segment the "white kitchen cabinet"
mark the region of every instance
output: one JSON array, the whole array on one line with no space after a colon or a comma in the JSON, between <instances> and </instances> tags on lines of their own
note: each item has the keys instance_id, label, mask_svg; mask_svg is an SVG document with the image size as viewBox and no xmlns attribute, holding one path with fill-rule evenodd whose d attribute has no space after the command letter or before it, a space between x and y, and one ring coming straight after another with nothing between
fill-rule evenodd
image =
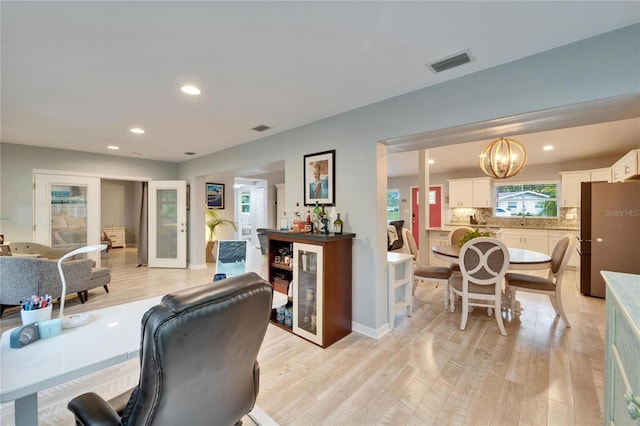
<instances>
[{"instance_id":1,"label":"white kitchen cabinet","mask_svg":"<svg viewBox=\"0 0 640 426\"><path fill-rule=\"evenodd\" d=\"M612 176L611 180L614 182L619 182L637 177L640 175L638 166L639 162L638 157L640 154L640 149L636 149L628 153L614 164L612 167Z\"/></svg>"},{"instance_id":2,"label":"white kitchen cabinet","mask_svg":"<svg viewBox=\"0 0 640 426\"><path fill-rule=\"evenodd\" d=\"M590 181L591 177L590 171L582 171L560 172L561 178L561 188L560 207L580 207L580 186L581 182L586 182Z\"/></svg>"},{"instance_id":3,"label":"white kitchen cabinet","mask_svg":"<svg viewBox=\"0 0 640 426\"><path fill-rule=\"evenodd\" d=\"M511 229L507 228L502 230L501 237L501 241L508 247L525 249L544 253L548 253L549 239L548 230L520 229Z\"/></svg>"},{"instance_id":4,"label":"white kitchen cabinet","mask_svg":"<svg viewBox=\"0 0 640 426\"><path fill-rule=\"evenodd\" d=\"M548 230L548 254L551 255L556 244L562 237L568 233L572 235L572 238L577 238L579 234L578 231L570 231L552 230ZM576 268L579 266L579 256L576 249L574 245L574 249L569 260L568 265L569 266Z\"/></svg>"},{"instance_id":5,"label":"white kitchen cabinet","mask_svg":"<svg viewBox=\"0 0 640 426\"><path fill-rule=\"evenodd\" d=\"M470 208L474 207L483 208L492 207L493 203L492 197L491 184L492 180L489 178L476 178L472 179L461 179L449 180L449 208L466 207Z\"/></svg>"},{"instance_id":6,"label":"white kitchen cabinet","mask_svg":"<svg viewBox=\"0 0 640 426\"><path fill-rule=\"evenodd\" d=\"M596 169L590 170L590 180L591 182L602 181L611 182L611 174L612 176L611 168L602 168L600 169Z\"/></svg>"},{"instance_id":7,"label":"white kitchen cabinet","mask_svg":"<svg viewBox=\"0 0 640 426\"><path fill-rule=\"evenodd\" d=\"M431 247L438 245L447 245L451 243L449 239L450 231L442 230L429 230L428 235L429 265L434 266L448 266L447 262L435 258L432 251L431 252Z\"/></svg>"},{"instance_id":8,"label":"white kitchen cabinet","mask_svg":"<svg viewBox=\"0 0 640 426\"><path fill-rule=\"evenodd\" d=\"M493 203L491 179L487 178L483 178L479 179L472 179L472 207L484 207L486 208L493 207Z\"/></svg>"},{"instance_id":9,"label":"white kitchen cabinet","mask_svg":"<svg viewBox=\"0 0 640 426\"><path fill-rule=\"evenodd\" d=\"M473 199L472 194L473 188L473 184L471 180L449 180L449 208L464 207L472 207Z\"/></svg>"}]
</instances>

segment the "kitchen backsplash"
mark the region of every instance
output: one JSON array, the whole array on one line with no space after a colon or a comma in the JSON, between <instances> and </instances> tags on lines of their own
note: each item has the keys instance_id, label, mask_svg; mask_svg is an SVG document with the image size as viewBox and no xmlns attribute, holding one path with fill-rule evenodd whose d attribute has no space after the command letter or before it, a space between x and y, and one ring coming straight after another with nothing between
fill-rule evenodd
<instances>
[{"instance_id":1,"label":"kitchen backsplash","mask_svg":"<svg viewBox=\"0 0 640 426\"><path fill-rule=\"evenodd\" d=\"M452 224L470 224L470 216L474 215L478 225L483 225L501 227L518 228L547 229L560 229L564 228L571 229L579 229L579 221L578 208L560 208L560 219L524 218L505 218L493 216L493 209L489 208L453 208L451 211L451 216L450 220Z\"/></svg>"}]
</instances>

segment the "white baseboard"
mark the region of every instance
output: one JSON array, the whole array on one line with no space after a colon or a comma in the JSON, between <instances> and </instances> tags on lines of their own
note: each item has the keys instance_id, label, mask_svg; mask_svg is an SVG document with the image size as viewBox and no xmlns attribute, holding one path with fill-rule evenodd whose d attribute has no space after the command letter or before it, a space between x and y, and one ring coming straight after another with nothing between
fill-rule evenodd
<instances>
[{"instance_id":1,"label":"white baseboard","mask_svg":"<svg viewBox=\"0 0 640 426\"><path fill-rule=\"evenodd\" d=\"M188 266L189 269L205 269L207 268L207 264L206 263L202 264L193 264L189 263Z\"/></svg>"},{"instance_id":2,"label":"white baseboard","mask_svg":"<svg viewBox=\"0 0 640 426\"><path fill-rule=\"evenodd\" d=\"M391 329L388 323L386 323L377 329L371 328L358 323L352 322L352 330L358 333L375 339L379 339L390 332Z\"/></svg>"}]
</instances>

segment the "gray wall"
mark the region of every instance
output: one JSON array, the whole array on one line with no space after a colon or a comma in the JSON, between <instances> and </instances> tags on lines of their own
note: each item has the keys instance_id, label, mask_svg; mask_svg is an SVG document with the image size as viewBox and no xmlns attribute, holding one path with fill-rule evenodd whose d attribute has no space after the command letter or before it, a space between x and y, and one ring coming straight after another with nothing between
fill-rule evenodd
<instances>
[{"instance_id":1,"label":"gray wall","mask_svg":"<svg viewBox=\"0 0 640 426\"><path fill-rule=\"evenodd\" d=\"M285 210L292 211L302 192L302 158L304 154L336 149L337 210L345 216L345 230L358 234L354 243L353 290L353 319L357 330L372 335L384 333L387 320L386 269L386 210L376 208L377 194L386 192L386 162L378 164L377 142L423 132L573 104L640 92L640 42L637 36L640 25L635 25L470 75L364 107L236 147L180 164L180 177L187 179L206 174L212 170L231 170L284 159L286 183ZM377 179L379 170L385 173L382 183ZM204 246L204 239L193 247ZM205 254L194 253L197 260Z\"/></svg>"}]
</instances>

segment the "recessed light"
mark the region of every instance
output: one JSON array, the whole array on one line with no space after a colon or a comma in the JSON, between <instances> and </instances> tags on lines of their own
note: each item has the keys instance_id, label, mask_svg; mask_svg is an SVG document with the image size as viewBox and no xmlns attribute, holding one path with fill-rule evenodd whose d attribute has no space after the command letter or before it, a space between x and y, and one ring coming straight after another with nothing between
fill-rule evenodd
<instances>
[{"instance_id":1,"label":"recessed light","mask_svg":"<svg viewBox=\"0 0 640 426\"><path fill-rule=\"evenodd\" d=\"M132 155L135 157L138 157L142 155L142 154L138 152L134 152Z\"/></svg>"},{"instance_id":2,"label":"recessed light","mask_svg":"<svg viewBox=\"0 0 640 426\"><path fill-rule=\"evenodd\" d=\"M143 134L145 133L144 129L140 128L131 128L130 131L131 133L138 134Z\"/></svg>"},{"instance_id":3,"label":"recessed light","mask_svg":"<svg viewBox=\"0 0 640 426\"><path fill-rule=\"evenodd\" d=\"M433 164L436 162L432 159L429 159L428 162L428 164Z\"/></svg>"},{"instance_id":4,"label":"recessed light","mask_svg":"<svg viewBox=\"0 0 640 426\"><path fill-rule=\"evenodd\" d=\"M554 147L550 145L547 145L543 147L543 150L546 151L550 151L554 149Z\"/></svg>"},{"instance_id":5,"label":"recessed light","mask_svg":"<svg viewBox=\"0 0 640 426\"><path fill-rule=\"evenodd\" d=\"M195 86L191 85L186 85L181 87L181 91L186 94L193 95L197 95L201 94L201 90Z\"/></svg>"},{"instance_id":6,"label":"recessed light","mask_svg":"<svg viewBox=\"0 0 640 426\"><path fill-rule=\"evenodd\" d=\"M106 147L109 149L112 150L119 150L119 147L117 146L110 145Z\"/></svg>"}]
</instances>

